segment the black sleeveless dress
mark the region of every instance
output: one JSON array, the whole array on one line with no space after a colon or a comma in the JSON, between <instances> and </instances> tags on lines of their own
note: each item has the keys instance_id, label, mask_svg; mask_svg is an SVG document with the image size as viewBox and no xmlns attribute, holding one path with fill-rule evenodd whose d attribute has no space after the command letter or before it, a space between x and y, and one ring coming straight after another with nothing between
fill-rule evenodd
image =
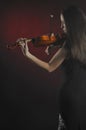
<instances>
[{"instance_id":1,"label":"black sleeveless dress","mask_svg":"<svg viewBox=\"0 0 86 130\"><path fill-rule=\"evenodd\" d=\"M67 80L63 86L62 87L60 92L59 103L59 119L58 126L57 130L86 130L86 66L75 60L71 59L68 62L67 60L65 64L64 62L65 69L66 67Z\"/></svg>"}]
</instances>

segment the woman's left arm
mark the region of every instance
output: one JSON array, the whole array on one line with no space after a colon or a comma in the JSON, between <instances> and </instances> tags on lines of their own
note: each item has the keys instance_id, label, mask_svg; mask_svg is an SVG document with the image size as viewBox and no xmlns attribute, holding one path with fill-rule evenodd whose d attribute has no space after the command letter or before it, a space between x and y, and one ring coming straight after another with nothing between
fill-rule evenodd
<instances>
[{"instance_id":1,"label":"woman's left arm","mask_svg":"<svg viewBox=\"0 0 86 130\"><path fill-rule=\"evenodd\" d=\"M66 49L65 51L64 46L57 51L48 63L44 61L41 60L32 54L30 52L27 44L27 40L20 40L19 43L22 51L24 55L25 56L32 61L42 68L43 68L49 72L51 72L57 69L62 63L65 59L66 57Z\"/></svg>"}]
</instances>

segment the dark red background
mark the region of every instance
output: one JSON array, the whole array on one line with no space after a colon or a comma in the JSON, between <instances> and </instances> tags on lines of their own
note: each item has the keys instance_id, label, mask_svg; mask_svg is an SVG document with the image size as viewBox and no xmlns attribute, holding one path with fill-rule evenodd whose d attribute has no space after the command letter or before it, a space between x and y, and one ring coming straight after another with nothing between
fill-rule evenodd
<instances>
[{"instance_id":1,"label":"dark red background","mask_svg":"<svg viewBox=\"0 0 86 130\"><path fill-rule=\"evenodd\" d=\"M32 130L35 128L43 130L54 129L56 129L56 112L58 109L57 101L58 99L59 89L62 84L63 84L65 77L62 67L60 67L55 71L51 73L46 72L48 71L42 69L24 57L20 49L21 48L17 48L13 50L9 50L6 48L0 48L0 62L1 84L1 112L0 116L1 120L0 125L1 128L11 128L12 130L19 129L27 130L28 129ZM82 0L47 0L36 0L20 1L22 0L14 1L5 1L3 0L0 5L0 45L13 44L18 38L22 37L26 37L30 38L40 36L44 34L48 34L50 31L50 14L54 14L53 23L53 29L54 33L60 33L60 22L59 15L61 10L66 6L74 3L79 6L85 10L85 5ZM45 61L49 61L53 54L49 57L45 54L44 49L45 51L45 47L36 48L30 43L29 45L31 53L35 55L39 58Z\"/></svg>"}]
</instances>

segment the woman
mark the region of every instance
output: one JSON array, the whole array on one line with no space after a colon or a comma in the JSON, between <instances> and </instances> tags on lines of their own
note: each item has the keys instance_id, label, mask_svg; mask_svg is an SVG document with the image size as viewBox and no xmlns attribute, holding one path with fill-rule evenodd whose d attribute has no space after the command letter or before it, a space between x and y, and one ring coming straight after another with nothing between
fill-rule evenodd
<instances>
[{"instance_id":1,"label":"woman","mask_svg":"<svg viewBox=\"0 0 86 130\"><path fill-rule=\"evenodd\" d=\"M66 9L63 10L60 16L61 22L61 27L66 35L67 38L63 45L55 54L49 62L50 63L47 63L39 59L30 53L28 47L27 42L28 41L23 38L19 39L18 41L21 47L23 54L32 61L41 67L49 71L50 72L54 71L56 69L63 63L64 66L66 71L67 77L68 77L67 80L62 88L60 93L59 104L59 111L58 118L59 116L58 130L66 129L67 130L86 130L86 17L83 11L79 8L75 6L71 6Z\"/></svg>"}]
</instances>

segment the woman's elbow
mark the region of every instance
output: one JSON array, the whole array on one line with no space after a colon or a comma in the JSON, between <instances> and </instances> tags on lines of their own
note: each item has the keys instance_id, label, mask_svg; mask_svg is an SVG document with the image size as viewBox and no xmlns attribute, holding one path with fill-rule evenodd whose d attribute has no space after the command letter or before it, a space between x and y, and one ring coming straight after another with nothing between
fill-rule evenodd
<instances>
[{"instance_id":1,"label":"woman's elbow","mask_svg":"<svg viewBox=\"0 0 86 130\"><path fill-rule=\"evenodd\" d=\"M48 72L50 73L54 71L55 70L49 69Z\"/></svg>"},{"instance_id":2,"label":"woman's elbow","mask_svg":"<svg viewBox=\"0 0 86 130\"><path fill-rule=\"evenodd\" d=\"M49 73L50 73L56 70L56 68L51 66L50 64L48 68L49 69L47 69Z\"/></svg>"}]
</instances>

